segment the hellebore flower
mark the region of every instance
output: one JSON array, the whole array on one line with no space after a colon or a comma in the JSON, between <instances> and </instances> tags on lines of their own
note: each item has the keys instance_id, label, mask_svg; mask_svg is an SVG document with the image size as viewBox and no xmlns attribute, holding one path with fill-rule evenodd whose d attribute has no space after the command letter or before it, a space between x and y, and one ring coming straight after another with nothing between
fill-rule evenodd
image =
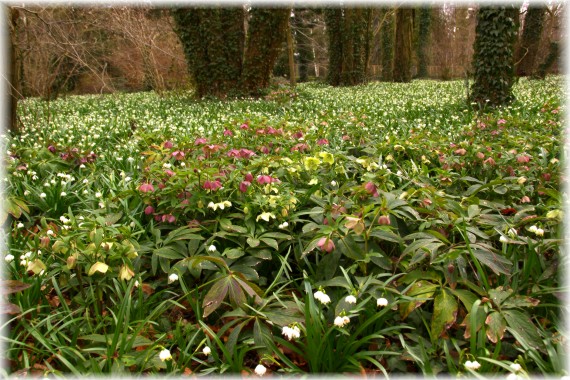
<instances>
[{"instance_id":1,"label":"hellebore flower","mask_svg":"<svg viewBox=\"0 0 570 380\"><path fill-rule=\"evenodd\" d=\"M322 237L317 243L317 247L318 247L323 251L327 252L328 253L332 252L335 248L334 242L329 238L327 237Z\"/></svg>"}]
</instances>

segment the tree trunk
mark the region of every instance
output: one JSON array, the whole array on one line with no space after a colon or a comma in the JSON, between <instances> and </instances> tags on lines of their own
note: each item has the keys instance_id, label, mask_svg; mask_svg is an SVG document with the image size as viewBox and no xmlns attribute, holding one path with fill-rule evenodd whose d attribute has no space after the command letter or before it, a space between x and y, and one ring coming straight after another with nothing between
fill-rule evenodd
<instances>
[{"instance_id":1,"label":"tree trunk","mask_svg":"<svg viewBox=\"0 0 570 380\"><path fill-rule=\"evenodd\" d=\"M242 69L242 55L245 36L243 20L244 12L242 8L224 8L173 9L173 14L176 25L176 31L182 43L190 72L194 78L197 97L211 96L224 97L237 89Z\"/></svg>"},{"instance_id":2,"label":"tree trunk","mask_svg":"<svg viewBox=\"0 0 570 380\"><path fill-rule=\"evenodd\" d=\"M482 7L478 10L477 19L476 36L474 46L473 68L475 80L471 90L470 99L481 107L489 106L493 107L507 104L513 100L512 89L514 81L514 62L513 53L516 34L516 25L514 17L518 12L514 12L512 7Z\"/></svg>"},{"instance_id":3,"label":"tree trunk","mask_svg":"<svg viewBox=\"0 0 570 380\"><path fill-rule=\"evenodd\" d=\"M9 73L9 83L8 83L10 95L8 99L9 103L8 113L9 111L9 130L13 133L18 133L20 129L19 119L17 114L18 102L21 97L21 61L20 63L21 53L19 50L17 42L17 34L18 30L17 26L18 22L19 14L18 10L14 8L9 8L9 58L10 62Z\"/></svg>"},{"instance_id":4,"label":"tree trunk","mask_svg":"<svg viewBox=\"0 0 570 380\"><path fill-rule=\"evenodd\" d=\"M412 44L413 22L413 14L414 10L409 8L398 8L396 12L396 29L395 52L394 61L393 80L396 82L410 82L412 77L411 72Z\"/></svg>"},{"instance_id":5,"label":"tree trunk","mask_svg":"<svg viewBox=\"0 0 570 380\"><path fill-rule=\"evenodd\" d=\"M381 28L381 47L382 69L381 79L384 81L392 81L393 77L394 44L394 15L392 9L386 8L382 13L383 24Z\"/></svg>"},{"instance_id":6,"label":"tree trunk","mask_svg":"<svg viewBox=\"0 0 570 380\"><path fill-rule=\"evenodd\" d=\"M419 13L419 33L417 53L418 65L418 69L417 78L423 78L428 77L426 49L428 44L430 30L431 12L431 6L421 6Z\"/></svg>"},{"instance_id":7,"label":"tree trunk","mask_svg":"<svg viewBox=\"0 0 570 380\"><path fill-rule=\"evenodd\" d=\"M540 40L543 28L543 23L545 12L545 6L529 6L525 19L521 40L516 60L517 62L516 72L518 76L531 76L534 72L536 57L540 44Z\"/></svg>"},{"instance_id":8,"label":"tree trunk","mask_svg":"<svg viewBox=\"0 0 570 380\"><path fill-rule=\"evenodd\" d=\"M290 84L293 88L296 84L296 72L294 56L294 47L292 35L292 29L290 21L287 27L287 42L288 52L289 68Z\"/></svg>"},{"instance_id":9,"label":"tree trunk","mask_svg":"<svg viewBox=\"0 0 570 380\"><path fill-rule=\"evenodd\" d=\"M249 23L248 40L244 56L243 70L241 80L241 90L247 94L254 95L258 95L260 90L268 86L272 70L279 53L281 46L285 39L285 34L290 14L290 8L276 8L272 9L264 8L254 8L252 11L252 16Z\"/></svg>"},{"instance_id":10,"label":"tree trunk","mask_svg":"<svg viewBox=\"0 0 570 380\"><path fill-rule=\"evenodd\" d=\"M333 86L337 86L341 84L341 76L343 65L343 57L342 26L342 8L329 8L325 10L325 18L327 33L329 44L328 51L329 57L329 61L327 77L327 82Z\"/></svg>"}]
</instances>

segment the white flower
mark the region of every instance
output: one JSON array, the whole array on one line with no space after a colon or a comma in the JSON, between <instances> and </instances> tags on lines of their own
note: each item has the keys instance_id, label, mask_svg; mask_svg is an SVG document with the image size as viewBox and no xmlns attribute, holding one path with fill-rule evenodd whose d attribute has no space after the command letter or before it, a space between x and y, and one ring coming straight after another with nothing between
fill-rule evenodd
<instances>
[{"instance_id":1,"label":"white flower","mask_svg":"<svg viewBox=\"0 0 570 380\"><path fill-rule=\"evenodd\" d=\"M266 367L261 364L259 364L255 367L254 371L258 376L262 376L266 373L267 369Z\"/></svg>"},{"instance_id":2,"label":"white flower","mask_svg":"<svg viewBox=\"0 0 570 380\"><path fill-rule=\"evenodd\" d=\"M508 238L507 238L503 235L501 235L499 239L501 241L499 242L506 243L508 242Z\"/></svg>"},{"instance_id":3,"label":"white flower","mask_svg":"<svg viewBox=\"0 0 570 380\"><path fill-rule=\"evenodd\" d=\"M532 225L532 226L528 228L529 232L536 233L537 229L538 229L536 225Z\"/></svg>"},{"instance_id":4,"label":"white flower","mask_svg":"<svg viewBox=\"0 0 570 380\"><path fill-rule=\"evenodd\" d=\"M163 349L159 354L159 356L160 360L164 362L164 361L171 360L172 358L170 351L167 349Z\"/></svg>"},{"instance_id":5,"label":"white flower","mask_svg":"<svg viewBox=\"0 0 570 380\"><path fill-rule=\"evenodd\" d=\"M520 364L516 363L512 363L510 366L510 368L516 372L518 372L522 370L522 368Z\"/></svg>"},{"instance_id":6,"label":"white flower","mask_svg":"<svg viewBox=\"0 0 570 380\"><path fill-rule=\"evenodd\" d=\"M475 361L472 362L468 360L468 361L464 362L466 363L464 364L467 369L476 370L480 368L481 366L479 362Z\"/></svg>"},{"instance_id":7,"label":"white flower","mask_svg":"<svg viewBox=\"0 0 570 380\"><path fill-rule=\"evenodd\" d=\"M24 226L25 225L21 222L19 222L16 227L19 229L23 228Z\"/></svg>"},{"instance_id":8,"label":"white flower","mask_svg":"<svg viewBox=\"0 0 570 380\"><path fill-rule=\"evenodd\" d=\"M80 164L79 168L82 169L84 169L86 166L84 164Z\"/></svg>"},{"instance_id":9,"label":"white flower","mask_svg":"<svg viewBox=\"0 0 570 380\"><path fill-rule=\"evenodd\" d=\"M287 228L288 227L288 223L286 222L284 222L280 224L279 223L278 228L283 229Z\"/></svg>"},{"instance_id":10,"label":"white flower","mask_svg":"<svg viewBox=\"0 0 570 380\"><path fill-rule=\"evenodd\" d=\"M63 224L67 224L70 220L64 216L62 216L64 215L60 216L60 220Z\"/></svg>"},{"instance_id":11,"label":"white flower","mask_svg":"<svg viewBox=\"0 0 570 380\"><path fill-rule=\"evenodd\" d=\"M62 191L60 194L60 196L64 197L68 194L66 192Z\"/></svg>"},{"instance_id":12,"label":"white flower","mask_svg":"<svg viewBox=\"0 0 570 380\"><path fill-rule=\"evenodd\" d=\"M330 302L330 298L328 295L321 291L318 291L314 293L314 298L318 300L322 303L324 304L328 304Z\"/></svg>"},{"instance_id":13,"label":"white flower","mask_svg":"<svg viewBox=\"0 0 570 380\"><path fill-rule=\"evenodd\" d=\"M544 230L541 228L537 228L536 232L534 233L538 236L543 236L544 234Z\"/></svg>"},{"instance_id":14,"label":"white flower","mask_svg":"<svg viewBox=\"0 0 570 380\"><path fill-rule=\"evenodd\" d=\"M173 273L169 275L168 279L168 283L172 283L178 280L179 278L177 274Z\"/></svg>"},{"instance_id":15,"label":"white flower","mask_svg":"<svg viewBox=\"0 0 570 380\"><path fill-rule=\"evenodd\" d=\"M133 157L128 157L127 160L130 164L131 163L135 160Z\"/></svg>"},{"instance_id":16,"label":"white flower","mask_svg":"<svg viewBox=\"0 0 570 380\"><path fill-rule=\"evenodd\" d=\"M54 232L50 229L49 228L46 232L47 235L54 235Z\"/></svg>"},{"instance_id":17,"label":"white flower","mask_svg":"<svg viewBox=\"0 0 570 380\"><path fill-rule=\"evenodd\" d=\"M355 304L357 301L356 297L352 295L350 295L345 298L345 301L350 304Z\"/></svg>"},{"instance_id":18,"label":"white flower","mask_svg":"<svg viewBox=\"0 0 570 380\"><path fill-rule=\"evenodd\" d=\"M96 192L95 195L96 198L101 198L102 197L102 193L100 192Z\"/></svg>"},{"instance_id":19,"label":"white flower","mask_svg":"<svg viewBox=\"0 0 570 380\"><path fill-rule=\"evenodd\" d=\"M301 337L300 336L300 330L298 326L291 327L287 326L284 326L282 330L282 335L286 336L288 340L290 340Z\"/></svg>"},{"instance_id":20,"label":"white flower","mask_svg":"<svg viewBox=\"0 0 570 380\"><path fill-rule=\"evenodd\" d=\"M139 280L135 280L134 287L139 287L140 285L141 284L137 281Z\"/></svg>"},{"instance_id":21,"label":"white flower","mask_svg":"<svg viewBox=\"0 0 570 380\"><path fill-rule=\"evenodd\" d=\"M506 380L518 380L523 378L521 377L515 373L509 373L506 378Z\"/></svg>"},{"instance_id":22,"label":"white flower","mask_svg":"<svg viewBox=\"0 0 570 380\"><path fill-rule=\"evenodd\" d=\"M89 180L85 178L82 182L84 184L88 184L89 182Z\"/></svg>"},{"instance_id":23,"label":"white flower","mask_svg":"<svg viewBox=\"0 0 570 380\"><path fill-rule=\"evenodd\" d=\"M510 237L514 239L515 238L518 236L516 229L512 228L510 228L507 233L509 236Z\"/></svg>"},{"instance_id":24,"label":"white flower","mask_svg":"<svg viewBox=\"0 0 570 380\"><path fill-rule=\"evenodd\" d=\"M32 254L32 253L33 252L29 251L25 253L24 257L26 258L30 258Z\"/></svg>"},{"instance_id":25,"label":"white flower","mask_svg":"<svg viewBox=\"0 0 570 380\"><path fill-rule=\"evenodd\" d=\"M346 316L337 316L334 321L334 324L338 327L343 327L350 322L350 318Z\"/></svg>"},{"instance_id":26,"label":"white flower","mask_svg":"<svg viewBox=\"0 0 570 380\"><path fill-rule=\"evenodd\" d=\"M217 249L215 245L211 245L208 247L208 251L213 252L215 252Z\"/></svg>"},{"instance_id":27,"label":"white flower","mask_svg":"<svg viewBox=\"0 0 570 380\"><path fill-rule=\"evenodd\" d=\"M10 254L9 254L5 256L4 260L8 263L13 261L14 260L14 256Z\"/></svg>"},{"instance_id":28,"label":"white flower","mask_svg":"<svg viewBox=\"0 0 570 380\"><path fill-rule=\"evenodd\" d=\"M40 195L40 198L46 198L47 195L45 195L47 194L42 192Z\"/></svg>"},{"instance_id":29,"label":"white flower","mask_svg":"<svg viewBox=\"0 0 570 380\"><path fill-rule=\"evenodd\" d=\"M211 348L209 346L205 346L202 351L203 354L207 356L211 354Z\"/></svg>"},{"instance_id":30,"label":"white flower","mask_svg":"<svg viewBox=\"0 0 570 380\"><path fill-rule=\"evenodd\" d=\"M30 193L30 191L29 190L25 190L24 192L24 196L28 196Z\"/></svg>"},{"instance_id":31,"label":"white flower","mask_svg":"<svg viewBox=\"0 0 570 380\"><path fill-rule=\"evenodd\" d=\"M380 307L384 307L388 305L388 300L385 298L378 298L377 301L377 306Z\"/></svg>"}]
</instances>

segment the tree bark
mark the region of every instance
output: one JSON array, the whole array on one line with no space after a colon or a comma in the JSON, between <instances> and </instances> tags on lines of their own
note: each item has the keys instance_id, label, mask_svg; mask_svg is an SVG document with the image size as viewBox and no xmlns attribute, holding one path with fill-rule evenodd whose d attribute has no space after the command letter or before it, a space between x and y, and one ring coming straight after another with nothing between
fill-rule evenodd
<instances>
[{"instance_id":1,"label":"tree bark","mask_svg":"<svg viewBox=\"0 0 570 380\"><path fill-rule=\"evenodd\" d=\"M241 90L247 94L254 95L258 95L260 90L268 86L272 70L279 53L281 46L285 39L285 34L290 14L290 8L276 8L272 9L264 8L254 8L252 11L252 17L249 23L248 42L245 50L244 59L243 70L241 78Z\"/></svg>"},{"instance_id":2,"label":"tree bark","mask_svg":"<svg viewBox=\"0 0 570 380\"><path fill-rule=\"evenodd\" d=\"M515 20L518 10L512 7L503 7L483 6L478 10L477 19L476 36L474 46L473 68L475 81L471 89L470 100L482 108L487 106L494 107L507 104L513 100L512 88L514 81L514 42L516 38L516 25Z\"/></svg>"},{"instance_id":3,"label":"tree bark","mask_svg":"<svg viewBox=\"0 0 570 380\"><path fill-rule=\"evenodd\" d=\"M540 45L540 41L543 28L543 23L545 12L545 8L542 6L529 6L525 19L521 40L516 59L517 63L516 72L518 76L531 76L534 72L537 53Z\"/></svg>"},{"instance_id":4,"label":"tree bark","mask_svg":"<svg viewBox=\"0 0 570 380\"><path fill-rule=\"evenodd\" d=\"M9 104L8 110L9 114L9 130L13 133L18 133L20 129L19 120L17 113L18 102L22 95L21 92L21 78L22 74L21 69L21 54L18 48L17 39L19 11L14 8L9 8L9 59L10 63L9 70L9 78L8 85L10 94L8 98Z\"/></svg>"},{"instance_id":5,"label":"tree bark","mask_svg":"<svg viewBox=\"0 0 570 380\"><path fill-rule=\"evenodd\" d=\"M396 31L395 50L394 61L393 80L396 82L410 82L412 77L411 72L413 18L414 10L410 8L398 8L396 12Z\"/></svg>"}]
</instances>

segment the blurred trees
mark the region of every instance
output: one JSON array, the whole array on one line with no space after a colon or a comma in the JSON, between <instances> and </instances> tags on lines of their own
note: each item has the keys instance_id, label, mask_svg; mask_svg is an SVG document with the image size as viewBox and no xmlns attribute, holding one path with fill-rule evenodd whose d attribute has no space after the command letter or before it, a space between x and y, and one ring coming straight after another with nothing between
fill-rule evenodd
<instances>
[{"instance_id":1,"label":"blurred trees","mask_svg":"<svg viewBox=\"0 0 570 380\"><path fill-rule=\"evenodd\" d=\"M182 45L175 31L176 24L169 8L159 9L155 7L75 7L28 5L9 7L11 68L13 89L20 96L40 96L50 100L62 94L152 90L160 92L172 89L198 87L192 80ZM275 33L290 17L296 72L300 81L330 78L332 83L354 84L369 80L393 80L394 71L405 67L409 76L443 79L463 78L472 73L472 62L478 4L474 2L458 5L447 3L418 7L413 18L409 65L394 64L395 53L402 53L401 45L396 40L396 8L384 5L373 8L356 7L329 9L329 16L340 18L337 26L325 22L325 9L316 7L294 8L291 14L282 16L283 23L268 34L280 38L271 50L283 56L281 68L267 60L262 67L248 71L264 86L269 82L268 72L278 76L290 73L284 34ZM559 72L559 43L563 34L562 23L565 4L553 2L542 6L541 21L536 7L522 8L515 61L519 75L543 76L550 72ZM251 17L256 12L241 7L233 12L240 12L233 25L228 19L228 30L233 30L234 34L216 32L226 40L242 40L232 56L217 55L213 46L208 50L210 67L225 65L228 71L242 72L247 41L246 26L257 28ZM342 45L350 54L333 54ZM231 84L250 91L241 81ZM531 33L533 24L542 24L542 30L536 29ZM224 87L223 79L216 79L216 86ZM250 49L250 63L256 53ZM532 60L535 51L531 70L527 68ZM329 65L329 50L333 55ZM213 36L203 35L206 41Z\"/></svg>"}]
</instances>

